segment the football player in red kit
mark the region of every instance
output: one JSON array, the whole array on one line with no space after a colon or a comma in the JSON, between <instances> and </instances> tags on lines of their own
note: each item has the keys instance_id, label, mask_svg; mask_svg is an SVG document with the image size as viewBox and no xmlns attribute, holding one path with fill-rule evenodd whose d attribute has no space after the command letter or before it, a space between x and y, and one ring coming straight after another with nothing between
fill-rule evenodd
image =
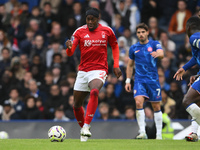
<instances>
[{"instance_id":1,"label":"football player in red kit","mask_svg":"<svg viewBox=\"0 0 200 150\"><path fill-rule=\"evenodd\" d=\"M104 83L108 73L107 54L107 43L109 43L112 48L112 52L114 60L114 74L119 78L122 74L122 73L119 67L119 49L118 45L117 40L114 33L110 27L104 26L98 23L99 19L99 10L95 8L91 8L86 11L86 25L79 27L73 34L71 40L67 40L66 43L67 48L66 52L68 56L72 56L78 44L81 54L81 61L79 66L79 70L77 76L74 87L74 113L77 120L81 128L80 135L81 135L80 140L83 141L87 141L88 137L92 135L90 131L90 124L93 118L95 112L98 105L98 97L99 91L102 87ZM83 103L85 99L90 92L90 99L88 103L86 112L86 116L84 117Z\"/></svg>"}]
</instances>

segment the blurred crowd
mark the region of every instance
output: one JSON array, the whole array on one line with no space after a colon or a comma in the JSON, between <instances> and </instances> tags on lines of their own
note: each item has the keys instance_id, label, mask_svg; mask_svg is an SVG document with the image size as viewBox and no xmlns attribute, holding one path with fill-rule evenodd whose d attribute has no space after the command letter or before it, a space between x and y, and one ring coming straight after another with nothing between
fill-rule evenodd
<instances>
[{"instance_id":1,"label":"blurred crowd","mask_svg":"<svg viewBox=\"0 0 200 150\"><path fill-rule=\"evenodd\" d=\"M112 71L113 66L112 51L108 44L108 57L109 73L105 84L99 93L99 105L94 117L94 119L100 119L104 120L113 119L118 119L135 120L135 103L133 97L133 92L129 93L125 92L124 86L124 82L126 78L126 67L128 59L128 53L130 46L138 42L135 32L136 25L141 22L146 23L149 27L149 39L158 40L161 44L165 53L165 57L158 62L158 69L159 79L162 89L162 106L171 119L190 119L189 115L182 106L182 100L189 87L187 86L190 75L197 74L199 68L196 66L186 72L182 81L174 81L173 76L177 69L184 65L191 57L191 47L188 38L185 33L185 27L187 19L194 15L198 15L198 11L200 6L200 0L98 0L36 0L37 5L33 6L33 1L29 0L4 0L0 2L0 120L26 119L47 119L67 121L75 119L73 112L73 104L74 100L73 93L73 87L76 77L77 70L80 60L80 52L78 47L73 56L69 57L66 54L65 40L70 39L73 32L79 27L85 24L85 12L88 7L94 7L100 10L100 24L111 26L117 38L120 50L120 67L124 75L117 80ZM153 112L150 104L146 101L145 108L146 119L153 120ZM89 96L85 102L86 109ZM134 84L134 75L131 82Z\"/></svg>"}]
</instances>

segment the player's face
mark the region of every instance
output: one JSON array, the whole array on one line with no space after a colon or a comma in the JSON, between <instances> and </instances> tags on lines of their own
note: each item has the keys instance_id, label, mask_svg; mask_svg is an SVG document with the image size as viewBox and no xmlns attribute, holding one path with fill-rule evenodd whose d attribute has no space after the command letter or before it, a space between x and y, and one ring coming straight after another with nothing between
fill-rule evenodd
<instances>
[{"instance_id":1,"label":"player's face","mask_svg":"<svg viewBox=\"0 0 200 150\"><path fill-rule=\"evenodd\" d=\"M98 18L97 18L92 15L88 15L86 18L86 23L88 27L89 30L92 31L98 27Z\"/></svg>"},{"instance_id":2,"label":"player's face","mask_svg":"<svg viewBox=\"0 0 200 150\"><path fill-rule=\"evenodd\" d=\"M137 31L137 36L140 42L145 42L148 38L148 36L149 32L142 28L138 28Z\"/></svg>"}]
</instances>

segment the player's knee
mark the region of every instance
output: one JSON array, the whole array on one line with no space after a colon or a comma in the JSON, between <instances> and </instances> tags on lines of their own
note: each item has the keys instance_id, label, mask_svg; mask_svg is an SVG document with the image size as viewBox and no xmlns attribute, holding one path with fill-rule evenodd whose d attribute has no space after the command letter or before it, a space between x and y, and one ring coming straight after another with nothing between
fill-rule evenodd
<instances>
[{"instance_id":1,"label":"player's knee","mask_svg":"<svg viewBox=\"0 0 200 150\"><path fill-rule=\"evenodd\" d=\"M135 101L136 105L136 108L139 109L143 108L143 103L142 103L139 101Z\"/></svg>"},{"instance_id":2,"label":"player's knee","mask_svg":"<svg viewBox=\"0 0 200 150\"><path fill-rule=\"evenodd\" d=\"M99 94L99 90L97 89L92 89L90 93L91 96L98 96Z\"/></svg>"}]
</instances>

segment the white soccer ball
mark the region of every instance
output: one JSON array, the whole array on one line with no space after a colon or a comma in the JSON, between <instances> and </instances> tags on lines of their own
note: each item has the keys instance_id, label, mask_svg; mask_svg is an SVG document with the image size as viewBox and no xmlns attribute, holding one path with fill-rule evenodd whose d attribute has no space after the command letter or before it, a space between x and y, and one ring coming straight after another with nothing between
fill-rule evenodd
<instances>
[{"instance_id":1,"label":"white soccer ball","mask_svg":"<svg viewBox=\"0 0 200 150\"><path fill-rule=\"evenodd\" d=\"M3 131L1 131L0 134L0 139L8 139L9 137L7 132Z\"/></svg>"},{"instance_id":2,"label":"white soccer ball","mask_svg":"<svg viewBox=\"0 0 200 150\"><path fill-rule=\"evenodd\" d=\"M51 142L63 142L66 136L66 132L63 127L57 125L52 127L51 127L48 132L48 136Z\"/></svg>"}]
</instances>

